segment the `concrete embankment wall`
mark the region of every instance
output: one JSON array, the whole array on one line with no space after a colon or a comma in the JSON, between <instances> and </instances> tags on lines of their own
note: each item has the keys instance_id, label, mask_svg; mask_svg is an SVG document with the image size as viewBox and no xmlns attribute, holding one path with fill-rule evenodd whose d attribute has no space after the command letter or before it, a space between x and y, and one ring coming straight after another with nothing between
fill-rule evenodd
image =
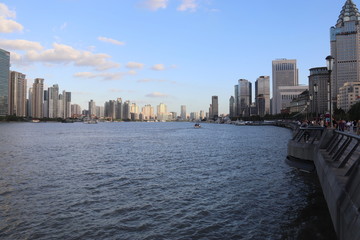
<instances>
[{"instance_id":1,"label":"concrete embankment wall","mask_svg":"<svg viewBox=\"0 0 360 240\"><path fill-rule=\"evenodd\" d=\"M326 148L333 135L333 131L326 131L323 136L314 155L314 160L315 166L329 210L338 239L343 240L351 240L360 239L360 218L359 214L360 192L360 174L355 173L359 171L357 166L354 173L351 177L346 175L347 168L339 168L339 162L334 162L328 152L326 152Z\"/></svg>"},{"instance_id":2,"label":"concrete embankment wall","mask_svg":"<svg viewBox=\"0 0 360 240\"><path fill-rule=\"evenodd\" d=\"M359 157L357 145L353 148L356 149L355 154L351 153L355 160L341 166L343 160L349 154L350 150L341 152L338 157L333 158L336 154L328 148L338 150L341 148L335 144L331 147L330 143L334 138L335 134L333 130L326 130L322 135L320 141L316 144L299 143L294 141L290 142L288 146L288 153L302 159L313 160L316 167L316 169L328 207L338 239L343 240L360 240L360 182ZM337 139L334 143L341 143ZM343 139L339 137L338 139Z\"/></svg>"}]
</instances>

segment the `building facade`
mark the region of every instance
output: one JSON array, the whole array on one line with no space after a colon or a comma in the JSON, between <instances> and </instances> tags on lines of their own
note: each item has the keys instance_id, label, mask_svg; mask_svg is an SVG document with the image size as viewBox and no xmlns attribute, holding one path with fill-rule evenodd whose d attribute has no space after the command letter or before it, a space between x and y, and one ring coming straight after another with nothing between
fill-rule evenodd
<instances>
[{"instance_id":1,"label":"building facade","mask_svg":"<svg viewBox=\"0 0 360 240\"><path fill-rule=\"evenodd\" d=\"M32 113L31 117L36 118L43 118L43 110L44 90L44 79L40 78L36 78L34 81L32 89L31 109L31 113Z\"/></svg>"},{"instance_id":2,"label":"building facade","mask_svg":"<svg viewBox=\"0 0 360 240\"><path fill-rule=\"evenodd\" d=\"M256 109L257 115L258 115L262 117L266 115L266 114L270 114L270 77L268 76L261 76L256 80L255 85L255 102L257 110Z\"/></svg>"},{"instance_id":3,"label":"building facade","mask_svg":"<svg viewBox=\"0 0 360 240\"><path fill-rule=\"evenodd\" d=\"M332 102L336 107L339 90L346 82L359 82L360 80L360 14L356 6L352 0L347 0L344 5L335 26L331 27L330 32L330 36L331 54L334 58L334 65L331 77Z\"/></svg>"},{"instance_id":4,"label":"building facade","mask_svg":"<svg viewBox=\"0 0 360 240\"><path fill-rule=\"evenodd\" d=\"M343 109L346 113L349 109L350 111L351 106L359 101L360 97L360 82L347 82L339 89L337 99L338 99L337 106L337 107Z\"/></svg>"},{"instance_id":5,"label":"building facade","mask_svg":"<svg viewBox=\"0 0 360 240\"><path fill-rule=\"evenodd\" d=\"M211 118L216 119L217 119L219 115L218 106L219 108L218 103L218 96L212 96L212 103L211 105L212 109L211 113L212 112Z\"/></svg>"},{"instance_id":6,"label":"building facade","mask_svg":"<svg viewBox=\"0 0 360 240\"><path fill-rule=\"evenodd\" d=\"M10 73L9 90L9 115L13 115L23 117L27 116L26 115L26 102L27 88L27 84L26 75L15 71L11 71Z\"/></svg>"},{"instance_id":7,"label":"building facade","mask_svg":"<svg viewBox=\"0 0 360 240\"><path fill-rule=\"evenodd\" d=\"M293 100L293 99L298 98L299 95L305 91L308 90L308 86L280 86L282 87L278 87L277 94L276 98L278 102L276 104L280 107L281 111L281 113L288 112L289 112L290 104Z\"/></svg>"},{"instance_id":8,"label":"building facade","mask_svg":"<svg viewBox=\"0 0 360 240\"><path fill-rule=\"evenodd\" d=\"M298 86L298 76L297 61L293 59L287 60L289 59L278 59L280 60L276 60L272 61L272 78L273 82L272 87L273 104L272 109L272 114L277 114L281 113L282 107L283 106L278 103L282 102L277 98L280 96L279 92L279 88L282 87L294 86Z\"/></svg>"},{"instance_id":9,"label":"building facade","mask_svg":"<svg viewBox=\"0 0 360 240\"><path fill-rule=\"evenodd\" d=\"M0 49L0 116L5 116L9 114L9 84L10 64L10 53L2 49Z\"/></svg>"},{"instance_id":10,"label":"building facade","mask_svg":"<svg viewBox=\"0 0 360 240\"><path fill-rule=\"evenodd\" d=\"M235 95L237 96L236 105L237 112L237 116L242 117L246 117L250 116L250 107L252 103L252 83L245 79L239 79L238 82L238 86L234 88L236 92L237 89L237 93L235 92Z\"/></svg>"},{"instance_id":11,"label":"building facade","mask_svg":"<svg viewBox=\"0 0 360 240\"><path fill-rule=\"evenodd\" d=\"M181 113L180 114L181 120L186 120L187 119L186 110L186 106L185 105L181 105Z\"/></svg>"},{"instance_id":12,"label":"building facade","mask_svg":"<svg viewBox=\"0 0 360 240\"><path fill-rule=\"evenodd\" d=\"M329 73L326 67L320 67L316 68L311 68L310 70L309 83L309 93L312 98L311 104L309 109L311 113L314 113L319 115L324 114L328 111L329 111L328 100L328 91Z\"/></svg>"}]
</instances>

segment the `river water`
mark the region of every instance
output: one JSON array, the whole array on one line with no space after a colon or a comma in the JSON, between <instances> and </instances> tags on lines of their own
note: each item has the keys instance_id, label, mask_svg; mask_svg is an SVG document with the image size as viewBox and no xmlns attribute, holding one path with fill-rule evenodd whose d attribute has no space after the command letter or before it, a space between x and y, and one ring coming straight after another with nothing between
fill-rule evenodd
<instances>
[{"instance_id":1,"label":"river water","mask_svg":"<svg viewBox=\"0 0 360 240\"><path fill-rule=\"evenodd\" d=\"M0 240L30 239L157 239L336 239L316 175L304 173L289 167L285 162L287 141L291 138L291 130L269 126L242 126L211 124L202 124L202 128L194 129L192 123L128 123L71 124L53 123L0 123Z\"/></svg>"}]
</instances>

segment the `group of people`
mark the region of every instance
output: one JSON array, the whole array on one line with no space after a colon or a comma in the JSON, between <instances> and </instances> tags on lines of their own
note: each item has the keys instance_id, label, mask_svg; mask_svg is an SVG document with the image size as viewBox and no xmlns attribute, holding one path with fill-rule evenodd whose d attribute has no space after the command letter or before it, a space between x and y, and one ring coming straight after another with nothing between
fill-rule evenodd
<instances>
[{"instance_id":1,"label":"group of people","mask_svg":"<svg viewBox=\"0 0 360 240\"><path fill-rule=\"evenodd\" d=\"M360 120L349 121L341 120L337 121L333 119L333 127L338 130L340 131L344 131L356 133L358 135L360 135ZM318 120L320 121L313 120L315 121L303 121L305 122L301 123L301 127L313 126L330 127L330 123L323 120Z\"/></svg>"}]
</instances>

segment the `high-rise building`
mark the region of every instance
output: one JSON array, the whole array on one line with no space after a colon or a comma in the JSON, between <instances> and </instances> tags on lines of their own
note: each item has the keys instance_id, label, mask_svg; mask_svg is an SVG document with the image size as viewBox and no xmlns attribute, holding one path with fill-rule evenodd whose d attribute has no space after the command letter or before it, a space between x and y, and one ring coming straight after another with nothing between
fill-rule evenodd
<instances>
[{"instance_id":1,"label":"high-rise building","mask_svg":"<svg viewBox=\"0 0 360 240\"><path fill-rule=\"evenodd\" d=\"M186 106L185 105L181 105L181 112L180 117L181 115L181 120L186 120Z\"/></svg>"},{"instance_id":2,"label":"high-rise building","mask_svg":"<svg viewBox=\"0 0 360 240\"><path fill-rule=\"evenodd\" d=\"M167 106L163 103L160 103L157 107L157 119L163 121L169 120L168 119L168 115L169 115L167 110Z\"/></svg>"},{"instance_id":3,"label":"high-rise building","mask_svg":"<svg viewBox=\"0 0 360 240\"><path fill-rule=\"evenodd\" d=\"M131 119L130 106L130 101L128 100L124 102L123 105L123 119L125 120L129 120Z\"/></svg>"},{"instance_id":4,"label":"high-rise building","mask_svg":"<svg viewBox=\"0 0 360 240\"><path fill-rule=\"evenodd\" d=\"M31 117L36 118L43 118L43 110L44 90L44 79L40 78L36 78L34 81L32 89L32 93L31 110Z\"/></svg>"},{"instance_id":5,"label":"high-rise building","mask_svg":"<svg viewBox=\"0 0 360 240\"><path fill-rule=\"evenodd\" d=\"M294 86L298 86L298 73L297 64L296 60L292 59L293 60L283 59L278 59L280 60L276 60L272 61L272 78L273 82L272 86L273 90L272 93L273 99L272 114L279 114L284 106L282 103L280 98L279 100L278 98L279 94L278 92L280 87Z\"/></svg>"},{"instance_id":6,"label":"high-rise building","mask_svg":"<svg viewBox=\"0 0 360 240\"><path fill-rule=\"evenodd\" d=\"M309 83L309 93L312 97L314 99L312 99L309 111L312 113L319 114L324 114L329 110L328 101L328 87L329 73L326 67L319 67L317 68L311 68L310 70Z\"/></svg>"},{"instance_id":7,"label":"high-rise building","mask_svg":"<svg viewBox=\"0 0 360 240\"><path fill-rule=\"evenodd\" d=\"M235 86L235 90L238 92L234 94L236 94L238 99L236 101L235 99L237 106L236 105L237 112L237 116L244 117L250 116L250 108L252 101L252 83L245 79L239 79L238 81L238 85L237 89Z\"/></svg>"},{"instance_id":8,"label":"high-rise building","mask_svg":"<svg viewBox=\"0 0 360 240\"><path fill-rule=\"evenodd\" d=\"M0 49L0 116L5 116L9 114L9 84L10 64L10 53L2 49Z\"/></svg>"},{"instance_id":9,"label":"high-rise building","mask_svg":"<svg viewBox=\"0 0 360 240\"><path fill-rule=\"evenodd\" d=\"M216 119L217 119L219 115L218 108L218 96L212 96L212 114L211 118Z\"/></svg>"},{"instance_id":10,"label":"high-rise building","mask_svg":"<svg viewBox=\"0 0 360 240\"><path fill-rule=\"evenodd\" d=\"M44 116L51 118L56 118L60 117L59 106L59 88L58 84L54 84L53 86L48 88L47 95L46 97L45 95L46 100L44 104L45 105L46 103L46 109L47 115Z\"/></svg>"},{"instance_id":11,"label":"high-rise building","mask_svg":"<svg viewBox=\"0 0 360 240\"><path fill-rule=\"evenodd\" d=\"M256 114L262 117L266 115L266 114L270 114L270 77L268 76L261 76L256 80L255 85L255 101L257 112Z\"/></svg>"},{"instance_id":12,"label":"high-rise building","mask_svg":"<svg viewBox=\"0 0 360 240\"><path fill-rule=\"evenodd\" d=\"M150 105L145 105L142 109L143 120L148 120L155 119L154 112L154 108Z\"/></svg>"},{"instance_id":13,"label":"high-rise building","mask_svg":"<svg viewBox=\"0 0 360 240\"><path fill-rule=\"evenodd\" d=\"M116 103L116 110L115 108L116 115L116 119L120 119L118 120L122 119L123 113L122 98L117 98Z\"/></svg>"},{"instance_id":14,"label":"high-rise building","mask_svg":"<svg viewBox=\"0 0 360 240\"><path fill-rule=\"evenodd\" d=\"M360 82L360 14L356 6L352 0L347 0L344 5L335 26L330 28L330 34L331 54L334 58L334 67L331 75L332 91L332 102L336 104L336 98L340 88L344 86L345 83L350 82Z\"/></svg>"},{"instance_id":15,"label":"high-rise building","mask_svg":"<svg viewBox=\"0 0 360 240\"><path fill-rule=\"evenodd\" d=\"M229 100L229 116L232 117L236 117L236 109L235 100L234 96L231 96Z\"/></svg>"},{"instance_id":16,"label":"high-rise building","mask_svg":"<svg viewBox=\"0 0 360 240\"><path fill-rule=\"evenodd\" d=\"M96 105L94 101L92 100L89 101L89 106L88 113L89 117L94 118L92 117L96 117Z\"/></svg>"},{"instance_id":17,"label":"high-rise building","mask_svg":"<svg viewBox=\"0 0 360 240\"><path fill-rule=\"evenodd\" d=\"M63 115L60 117L64 119L72 117L71 116L71 92L69 92L63 91L63 101L62 103L63 107L62 106L63 113L62 111ZM99 116L98 113L97 116Z\"/></svg>"},{"instance_id":18,"label":"high-rise building","mask_svg":"<svg viewBox=\"0 0 360 240\"><path fill-rule=\"evenodd\" d=\"M78 117L81 115L82 111L81 106L77 104L72 104L71 107L71 115L73 118Z\"/></svg>"},{"instance_id":19,"label":"high-rise building","mask_svg":"<svg viewBox=\"0 0 360 240\"><path fill-rule=\"evenodd\" d=\"M14 115L22 117L26 117L26 104L27 84L26 75L18 72L12 71L10 72L9 101L9 115Z\"/></svg>"}]
</instances>

